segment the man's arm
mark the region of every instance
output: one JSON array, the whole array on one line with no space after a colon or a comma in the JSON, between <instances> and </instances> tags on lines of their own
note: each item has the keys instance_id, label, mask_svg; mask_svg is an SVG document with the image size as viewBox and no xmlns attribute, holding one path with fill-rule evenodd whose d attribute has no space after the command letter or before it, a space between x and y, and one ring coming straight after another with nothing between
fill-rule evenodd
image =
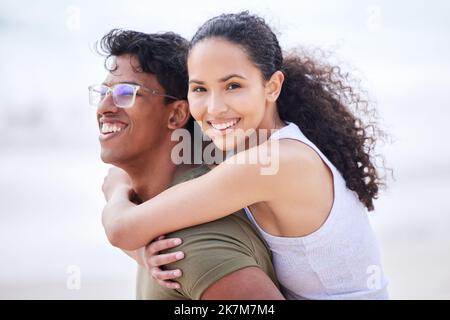
<instances>
[{"instance_id":1,"label":"man's arm","mask_svg":"<svg viewBox=\"0 0 450 320\"><path fill-rule=\"evenodd\" d=\"M223 277L214 283L204 291L201 297L202 300L284 300L284 297L266 273L257 267L247 267L236 271Z\"/></svg>"}]
</instances>

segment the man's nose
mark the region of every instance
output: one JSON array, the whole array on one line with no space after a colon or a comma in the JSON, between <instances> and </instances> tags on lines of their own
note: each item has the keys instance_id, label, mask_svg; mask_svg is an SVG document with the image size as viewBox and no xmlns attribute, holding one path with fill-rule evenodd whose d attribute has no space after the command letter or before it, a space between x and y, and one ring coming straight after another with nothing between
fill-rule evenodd
<instances>
[{"instance_id":1,"label":"man's nose","mask_svg":"<svg viewBox=\"0 0 450 320\"><path fill-rule=\"evenodd\" d=\"M226 112L228 108L223 98L220 94L213 94L215 93L211 94L208 103L208 113L212 115L217 116Z\"/></svg>"},{"instance_id":2,"label":"man's nose","mask_svg":"<svg viewBox=\"0 0 450 320\"><path fill-rule=\"evenodd\" d=\"M103 100L101 101L97 107L97 114L104 114L109 112L114 113L116 113L121 109L116 106L115 105L112 98L112 94L107 94Z\"/></svg>"}]
</instances>

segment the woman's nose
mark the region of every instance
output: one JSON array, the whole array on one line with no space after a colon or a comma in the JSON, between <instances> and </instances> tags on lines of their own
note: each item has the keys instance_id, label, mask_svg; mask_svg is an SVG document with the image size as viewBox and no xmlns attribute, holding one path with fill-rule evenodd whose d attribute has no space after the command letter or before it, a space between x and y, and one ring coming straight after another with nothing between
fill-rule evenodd
<instances>
[{"instance_id":1,"label":"woman's nose","mask_svg":"<svg viewBox=\"0 0 450 320\"><path fill-rule=\"evenodd\" d=\"M222 97L218 94L211 94L210 98L208 102L208 113L212 115L219 115L225 113L227 109L227 106Z\"/></svg>"}]
</instances>

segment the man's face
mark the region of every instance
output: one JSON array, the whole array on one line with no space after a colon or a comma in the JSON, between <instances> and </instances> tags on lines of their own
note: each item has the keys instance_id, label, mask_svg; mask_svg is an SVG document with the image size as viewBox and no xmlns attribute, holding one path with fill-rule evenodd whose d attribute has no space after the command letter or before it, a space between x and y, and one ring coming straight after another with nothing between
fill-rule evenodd
<instances>
[{"instance_id":1,"label":"man's face","mask_svg":"<svg viewBox=\"0 0 450 320\"><path fill-rule=\"evenodd\" d=\"M101 145L101 159L106 163L116 165L147 158L158 150L158 146L162 144L165 136L168 132L167 123L167 107L164 103L164 97L153 95L147 91L141 89L137 91L135 102L132 107L124 109L115 106L111 94L107 95L97 108L97 116L100 132L99 140ZM132 83L164 93L163 89L154 75L135 71L139 69L139 62L134 56L123 55L115 58L116 70L109 73L103 84L111 87L119 83ZM110 126L105 128L121 129L115 132L102 134L102 126Z\"/></svg>"}]
</instances>

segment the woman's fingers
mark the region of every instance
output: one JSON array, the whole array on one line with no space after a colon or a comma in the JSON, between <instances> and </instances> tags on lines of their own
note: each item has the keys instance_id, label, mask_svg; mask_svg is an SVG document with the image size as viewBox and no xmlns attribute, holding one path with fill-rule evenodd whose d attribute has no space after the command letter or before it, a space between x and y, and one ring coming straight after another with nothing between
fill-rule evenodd
<instances>
[{"instance_id":1,"label":"woman's fingers","mask_svg":"<svg viewBox=\"0 0 450 320\"><path fill-rule=\"evenodd\" d=\"M160 251L167 249L172 248L181 244L182 240L178 238L162 239L158 239L165 236L161 236L157 238L157 239L146 246L146 253L149 257L156 254Z\"/></svg>"},{"instance_id":2,"label":"woman's fingers","mask_svg":"<svg viewBox=\"0 0 450 320\"><path fill-rule=\"evenodd\" d=\"M157 267L169 264L176 261L180 260L184 258L184 253L180 251L177 252L165 254L153 255L148 258L147 262L150 267Z\"/></svg>"},{"instance_id":3,"label":"woman's fingers","mask_svg":"<svg viewBox=\"0 0 450 320\"><path fill-rule=\"evenodd\" d=\"M165 239L164 235L157 238L145 247L146 263L146 268L150 271L151 275L157 282L161 286L171 289L177 289L181 286L176 282L170 280L182 276L182 271L178 269L174 270L163 270L158 267L161 266L166 265L184 258L184 253L180 251L172 253L163 254L159 254L160 251L178 246L182 241L178 238Z\"/></svg>"},{"instance_id":4,"label":"woman's fingers","mask_svg":"<svg viewBox=\"0 0 450 320\"><path fill-rule=\"evenodd\" d=\"M171 281L170 280L181 276L182 274L181 270L178 269L174 270L170 270L164 271L159 268L155 267L151 269L151 273L152 277L156 280L158 284L162 286L167 288L174 289L180 288L180 286L177 282Z\"/></svg>"},{"instance_id":5,"label":"woman's fingers","mask_svg":"<svg viewBox=\"0 0 450 320\"><path fill-rule=\"evenodd\" d=\"M179 289L180 287L181 286L177 283L172 281L166 281L156 280L158 284L164 287L171 289Z\"/></svg>"},{"instance_id":6,"label":"woman's fingers","mask_svg":"<svg viewBox=\"0 0 450 320\"><path fill-rule=\"evenodd\" d=\"M155 280L169 280L177 278L181 276L182 274L181 270L180 269L170 270L161 270L161 269L157 267L153 267L151 272L152 276Z\"/></svg>"}]
</instances>

